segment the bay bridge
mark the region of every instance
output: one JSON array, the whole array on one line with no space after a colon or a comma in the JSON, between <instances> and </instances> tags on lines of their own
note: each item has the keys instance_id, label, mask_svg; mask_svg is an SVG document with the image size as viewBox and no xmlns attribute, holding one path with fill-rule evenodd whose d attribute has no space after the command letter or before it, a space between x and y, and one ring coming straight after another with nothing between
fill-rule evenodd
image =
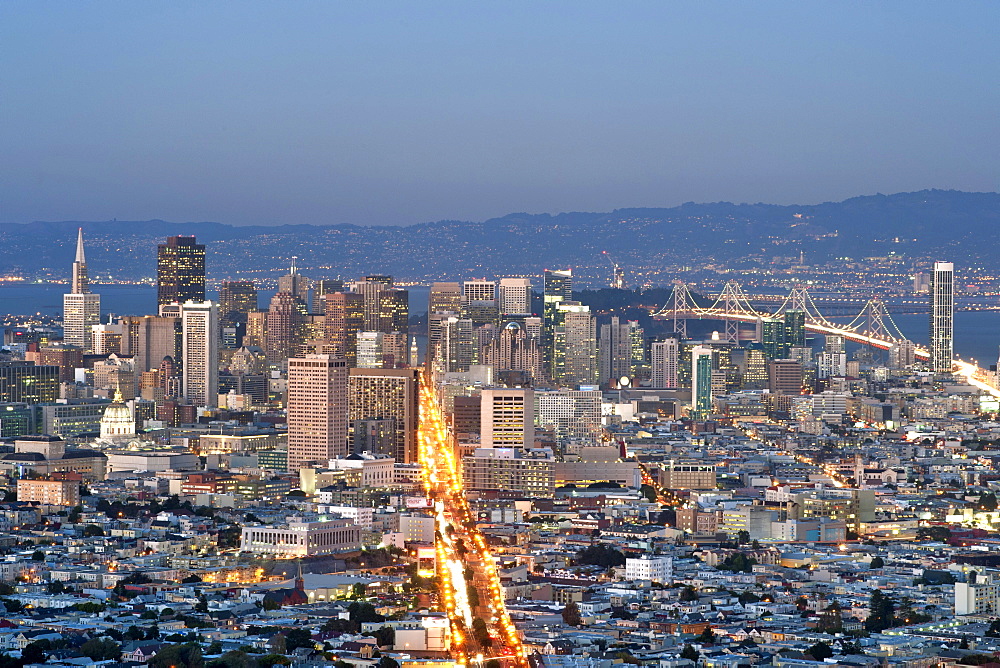
<instances>
[{"instance_id":1,"label":"bay bridge","mask_svg":"<svg viewBox=\"0 0 1000 668\"><path fill-rule=\"evenodd\" d=\"M719 331L720 339L736 344L739 343L740 323L760 323L764 320L783 317L786 312L796 311L804 313L805 329L811 332L842 337L846 340L883 350L887 350L909 341L893 320L884 302L877 298L868 299L855 317L846 323L834 323L822 314L806 287L794 287L774 311L764 311L754 307L750 299L736 281L729 281L709 306L699 306L684 282L675 283L670 301L660 309L651 313L655 319L673 320L673 329L683 338L687 338L687 319L717 320L724 323L724 330ZM954 371L968 378L968 382L996 397L1000 397L1000 390L986 383L987 373L974 364L956 358ZM914 358L921 361L930 361L931 353L926 347L914 345Z\"/></svg>"},{"instance_id":2,"label":"bay bridge","mask_svg":"<svg viewBox=\"0 0 1000 668\"><path fill-rule=\"evenodd\" d=\"M674 320L674 329L686 339L686 320L691 319L719 320L725 323L725 331L719 333L724 339L737 344L739 333L739 322L753 322L782 317L786 312L792 311L805 313L805 326L808 331L840 336L845 339L884 350L908 340L893 320L884 302L876 298L867 300L858 314L847 323L835 323L824 317L806 287L794 287L774 311L767 312L756 308L738 283L730 280L710 306L699 306L685 283L675 284L670 302L652 316L658 319ZM930 360L930 352L926 348L915 346L914 353L917 359Z\"/></svg>"}]
</instances>

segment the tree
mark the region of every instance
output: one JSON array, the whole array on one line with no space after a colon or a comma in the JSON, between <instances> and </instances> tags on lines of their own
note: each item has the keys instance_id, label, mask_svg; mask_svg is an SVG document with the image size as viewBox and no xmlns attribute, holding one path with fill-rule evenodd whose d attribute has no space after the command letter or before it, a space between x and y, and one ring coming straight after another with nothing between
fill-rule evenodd
<instances>
[{"instance_id":1,"label":"tree","mask_svg":"<svg viewBox=\"0 0 1000 668\"><path fill-rule=\"evenodd\" d=\"M687 644L680 653L680 657L697 663L700 659L700 655L698 651L691 645Z\"/></svg>"},{"instance_id":2,"label":"tree","mask_svg":"<svg viewBox=\"0 0 1000 668\"><path fill-rule=\"evenodd\" d=\"M394 659L390 657L386 656L382 656L376 665L377 668L400 668L400 664Z\"/></svg>"},{"instance_id":3,"label":"tree","mask_svg":"<svg viewBox=\"0 0 1000 668\"><path fill-rule=\"evenodd\" d=\"M46 584L47 593L52 594L59 594L64 592L66 588L62 581L56 580Z\"/></svg>"},{"instance_id":4,"label":"tree","mask_svg":"<svg viewBox=\"0 0 1000 668\"><path fill-rule=\"evenodd\" d=\"M202 582L202 578L197 575L192 574L182 579L181 582L183 584L193 584Z\"/></svg>"},{"instance_id":5,"label":"tree","mask_svg":"<svg viewBox=\"0 0 1000 668\"><path fill-rule=\"evenodd\" d=\"M6 598L0 598L0 601L6 609L8 613L16 613L22 611L24 608L23 604L18 601L14 599Z\"/></svg>"},{"instance_id":6,"label":"tree","mask_svg":"<svg viewBox=\"0 0 1000 668\"><path fill-rule=\"evenodd\" d=\"M103 528L96 524L88 524L84 527L83 534L84 537L101 537L105 536Z\"/></svg>"},{"instance_id":7,"label":"tree","mask_svg":"<svg viewBox=\"0 0 1000 668\"><path fill-rule=\"evenodd\" d=\"M883 558L879 556L876 556L870 561L869 568L874 570L883 568L885 565Z\"/></svg>"},{"instance_id":8,"label":"tree","mask_svg":"<svg viewBox=\"0 0 1000 668\"><path fill-rule=\"evenodd\" d=\"M690 602L697 601L699 597L697 592L694 588L690 586L686 586L679 594L679 600L682 602Z\"/></svg>"},{"instance_id":9,"label":"tree","mask_svg":"<svg viewBox=\"0 0 1000 668\"><path fill-rule=\"evenodd\" d=\"M829 644L823 642L819 642L808 648L807 653L817 661L822 661L833 656L835 654Z\"/></svg>"},{"instance_id":10,"label":"tree","mask_svg":"<svg viewBox=\"0 0 1000 668\"><path fill-rule=\"evenodd\" d=\"M872 591L869 604L869 615L865 622L865 629L870 632L878 632L890 628L895 625L895 600L890 596L885 595L881 590L876 589Z\"/></svg>"},{"instance_id":11,"label":"tree","mask_svg":"<svg viewBox=\"0 0 1000 668\"><path fill-rule=\"evenodd\" d=\"M385 621L385 617L377 613L374 607L371 603L354 601L348 607L349 619L359 624L364 623L372 623Z\"/></svg>"},{"instance_id":12,"label":"tree","mask_svg":"<svg viewBox=\"0 0 1000 668\"><path fill-rule=\"evenodd\" d=\"M104 604L96 602L88 601L87 602L75 604L73 608L81 612L89 614L96 614L105 611L106 607Z\"/></svg>"},{"instance_id":13,"label":"tree","mask_svg":"<svg viewBox=\"0 0 1000 668\"><path fill-rule=\"evenodd\" d=\"M626 560L625 556L622 552L611 546L600 544L591 545L577 553L576 563L582 565L593 565L605 568L619 567L624 565Z\"/></svg>"},{"instance_id":14,"label":"tree","mask_svg":"<svg viewBox=\"0 0 1000 668\"><path fill-rule=\"evenodd\" d=\"M948 541L951 537L951 531L947 527L935 526L930 527L921 527L917 529L916 536L917 540L929 540L943 542Z\"/></svg>"},{"instance_id":15,"label":"tree","mask_svg":"<svg viewBox=\"0 0 1000 668\"><path fill-rule=\"evenodd\" d=\"M281 607L280 603L270 598L264 598L262 605L263 610L267 611L271 611L280 609Z\"/></svg>"},{"instance_id":16,"label":"tree","mask_svg":"<svg viewBox=\"0 0 1000 668\"><path fill-rule=\"evenodd\" d=\"M274 664L286 665L290 665L291 661L287 657L277 654L269 654L258 658L256 664L258 668L271 668ZM348 668L354 668L352 664L347 664Z\"/></svg>"},{"instance_id":17,"label":"tree","mask_svg":"<svg viewBox=\"0 0 1000 668\"><path fill-rule=\"evenodd\" d=\"M31 557L32 561L41 562L45 561L45 555L41 550L36 550L32 553Z\"/></svg>"},{"instance_id":18,"label":"tree","mask_svg":"<svg viewBox=\"0 0 1000 668\"><path fill-rule=\"evenodd\" d=\"M144 631L135 625L131 625L124 633L124 639L131 641L134 641L144 639L145 635Z\"/></svg>"},{"instance_id":19,"label":"tree","mask_svg":"<svg viewBox=\"0 0 1000 668\"><path fill-rule=\"evenodd\" d=\"M352 590L351 597L357 599L365 598L367 594L367 584L359 582L352 584Z\"/></svg>"},{"instance_id":20,"label":"tree","mask_svg":"<svg viewBox=\"0 0 1000 668\"><path fill-rule=\"evenodd\" d=\"M739 595L738 599L741 604L746 604L759 602L761 598L752 592L748 590L743 592Z\"/></svg>"},{"instance_id":21,"label":"tree","mask_svg":"<svg viewBox=\"0 0 1000 668\"><path fill-rule=\"evenodd\" d=\"M289 631L285 636L286 652L292 652L300 647L307 648L312 648L315 644L310 632L306 629L297 628Z\"/></svg>"},{"instance_id":22,"label":"tree","mask_svg":"<svg viewBox=\"0 0 1000 668\"><path fill-rule=\"evenodd\" d=\"M204 668L204 662L201 648L199 644L195 642L178 643L167 646L158 651L147 663L148 668Z\"/></svg>"},{"instance_id":23,"label":"tree","mask_svg":"<svg viewBox=\"0 0 1000 668\"><path fill-rule=\"evenodd\" d=\"M37 664L46 663L49 651L51 650L51 642L48 640L40 640L28 644L22 649L21 656L24 664Z\"/></svg>"},{"instance_id":24,"label":"tree","mask_svg":"<svg viewBox=\"0 0 1000 668\"><path fill-rule=\"evenodd\" d=\"M640 488L640 493L650 502L654 504L657 500L655 489L651 486L646 484L642 484Z\"/></svg>"},{"instance_id":25,"label":"tree","mask_svg":"<svg viewBox=\"0 0 1000 668\"><path fill-rule=\"evenodd\" d=\"M715 635L710 626L706 626L701 633L696 639L699 643L704 644L713 644L716 639Z\"/></svg>"},{"instance_id":26,"label":"tree","mask_svg":"<svg viewBox=\"0 0 1000 668\"><path fill-rule=\"evenodd\" d=\"M741 545L746 544L750 542L750 535L749 531L745 530L741 530L737 532L737 543Z\"/></svg>"},{"instance_id":27,"label":"tree","mask_svg":"<svg viewBox=\"0 0 1000 668\"><path fill-rule=\"evenodd\" d=\"M92 638L84 643L79 649L80 653L95 661L110 660L118 660L121 655L120 645L110 638Z\"/></svg>"},{"instance_id":28,"label":"tree","mask_svg":"<svg viewBox=\"0 0 1000 668\"><path fill-rule=\"evenodd\" d=\"M579 605L575 601L571 601L562 609L562 618L564 623L570 626L580 626L582 623L582 619Z\"/></svg>"},{"instance_id":29,"label":"tree","mask_svg":"<svg viewBox=\"0 0 1000 668\"><path fill-rule=\"evenodd\" d=\"M194 606L194 611L200 613L208 613L209 609L207 597L202 593L198 598L198 603Z\"/></svg>"},{"instance_id":30,"label":"tree","mask_svg":"<svg viewBox=\"0 0 1000 668\"><path fill-rule=\"evenodd\" d=\"M752 572L754 566L757 562L756 558L749 557L741 552L729 555L718 567L718 570L726 570L734 572Z\"/></svg>"},{"instance_id":31,"label":"tree","mask_svg":"<svg viewBox=\"0 0 1000 668\"><path fill-rule=\"evenodd\" d=\"M987 511L996 511L998 507L998 500L996 494L992 492L986 492L981 495L978 504L978 508Z\"/></svg>"},{"instance_id":32,"label":"tree","mask_svg":"<svg viewBox=\"0 0 1000 668\"><path fill-rule=\"evenodd\" d=\"M477 642L484 648L490 648L492 645L492 638L488 632L488 628L485 622L482 618L477 617L473 619L472 629L473 635Z\"/></svg>"},{"instance_id":33,"label":"tree","mask_svg":"<svg viewBox=\"0 0 1000 668\"><path fill-rule=\"evenodd\" d=\"M395 631L393 627L389 626L385 626L376 630L369 635L373 636L376 640L376 644L380 647L390 647L394 645L395 637Z\"/></svg>"}]
</instances>

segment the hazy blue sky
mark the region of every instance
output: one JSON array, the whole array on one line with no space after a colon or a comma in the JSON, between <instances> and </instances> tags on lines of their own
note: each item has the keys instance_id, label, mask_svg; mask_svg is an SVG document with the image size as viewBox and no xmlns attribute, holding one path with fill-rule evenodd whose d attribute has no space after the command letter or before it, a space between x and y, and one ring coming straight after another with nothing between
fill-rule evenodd
<instances>
[{"instance_id":1,"label":"hazy blue sky","mask_svg":"<svg viewBox=\"0 0 1000 668\"><path fill-rule=\"evenodd\" d=\"M210 220L235 224L300 223L404 224L448 218L478 220L515 211L601 210L719 200L811 203L856 195L936 187L995 191L1000 180L1000 2L632 2L363 2L69 2L4 0L0 5L0 221L137 219Z\"/></svg>"}]
</instances>

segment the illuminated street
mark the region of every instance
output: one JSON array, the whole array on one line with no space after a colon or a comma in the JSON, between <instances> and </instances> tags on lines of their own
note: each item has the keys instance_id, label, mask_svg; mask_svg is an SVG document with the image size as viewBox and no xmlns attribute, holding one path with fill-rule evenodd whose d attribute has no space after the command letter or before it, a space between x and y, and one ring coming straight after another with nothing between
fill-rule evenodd
<instances>
[{"instance_id":1,"label":"illuminated street","mask_svg":"<svg viewBox=\"0 0 1000 668\"><path fill-rule=\"evenodd\" d=\"M452 655L457 665L481 664L494 658L506 666L528 666L521 641L504 605L503 593L494 561L470 513L462 483L460 467L441 408L432 388L424 377L420 387L420 423L418 439L419 454L423 469L424 491L432 503L436 524L436 546L438 572L441 577L441 607L450 620Z\"/></svg>"}]
</instances>

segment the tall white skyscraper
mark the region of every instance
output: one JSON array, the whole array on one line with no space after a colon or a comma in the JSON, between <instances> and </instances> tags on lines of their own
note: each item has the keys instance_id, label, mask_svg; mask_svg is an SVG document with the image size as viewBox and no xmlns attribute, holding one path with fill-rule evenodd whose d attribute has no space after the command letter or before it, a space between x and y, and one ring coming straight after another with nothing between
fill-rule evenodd
<instances>
[{"instance_id":1,"label":"tall white skyscraper","mask_svg":"<svg viewBox=\"0 0 1000 668\"><path fill-rule=\"evenodd\" d=\"M182 382L181 393L184 398L193 405L215 407L218 401L219 339L220 341L218 306L210 301L199 302L188 301L181 305L182 339Z\"/></svg>"},{"instance_id":2,"label":"tall white skyscraper","mask_svg":"<svg viewBox=\"0 0 1000 668\"><path fill-rule=\"evenodd\" d=\"M931 276L931 298L930 347L932 369L937 373L948 373L952 372L953 356L954 272L953 262L935 262Z\"/></svg>"},{"instance_id":3,"label":"tall white skyscraper","mask_svg":"<svg viewBox=\"0 0 1000 668\"><path fill-rule=\"evenodd\" d=\"M90 292L83 242L82 228L79 227L75 259L72 266L72 282L71 293L65 294L63 298L64 313L63 317L64 335L64 343L79 347L86 352L92 352L92 326L100 324L100 295Z\"/></svg>"},{"instance_id":4,"label":"tall white skyscraper","mask_svg":"<svg viewBox=\"0 0 1000 668\"><path fill-rule=\"evenodd\" d=\"M656 341L651 344L651 382L653 388L678 388L678 369L680 353L679 338L669 338L663 341Z\"/></svg>"},{"instance_id":5,"label":"tall white skyscraper","mask_svg":"<svg viewBox=\"0 0 1000 668\"><path fill-rule=\"evenodd\" d=\"M531 314L531 281L527 278L502 278L499 283L499 305L501 316Z\"/></svg>"},{"instance_id":6,"label":"tall white skyscraper","mask_svg":"<svg viewBox=\"0 0 1000 668\"><path fill-rule=\"evenodd\" d=\"M326 466L329 459L345 457L348 453L347 442L348 394L348 370L346 360L329 355L316 354L288 360L288 379L286 404L288 431L288 470L294 473L311 463Z\"/></svg>"}]
</instances>

